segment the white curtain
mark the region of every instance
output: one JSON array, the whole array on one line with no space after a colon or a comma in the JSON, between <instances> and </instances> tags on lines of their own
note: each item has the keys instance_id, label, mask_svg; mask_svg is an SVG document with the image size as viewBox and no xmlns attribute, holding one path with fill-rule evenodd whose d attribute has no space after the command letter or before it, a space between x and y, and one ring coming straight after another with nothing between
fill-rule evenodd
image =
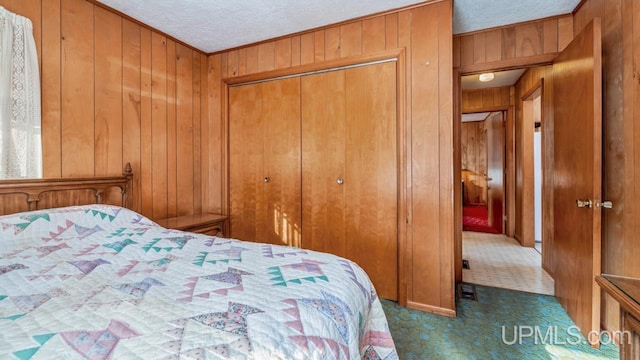
<instances>
[{"instance_id":1,"label":"white curtain","mask_svg":"<svg viewBox=\"0 0 640 360\"><path fill-rule=\"evenodd\" d=\"M41 124L41 112L38 58L33 33L32 23L28 18L12 13L0 6L0 179L13 178L37 178L42 177Z\"/></svg>"}]
</instances>

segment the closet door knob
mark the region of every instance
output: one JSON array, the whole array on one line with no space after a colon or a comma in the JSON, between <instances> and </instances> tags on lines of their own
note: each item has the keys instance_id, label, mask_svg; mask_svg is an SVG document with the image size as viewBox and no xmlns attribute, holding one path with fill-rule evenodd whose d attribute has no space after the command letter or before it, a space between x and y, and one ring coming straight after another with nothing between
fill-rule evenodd
<instances>
[{"instance_id":1,"label":"closet door knob","mask_svg":"<svg viewBox=\"0 0 640 360\"><path fill-rule=\"evenodd\" d=\"M337 180L337 184L342 185L344 182L343 178L338 178Z\"/></svg>"},{"instance_id":2,"label":"closet door knob","mask_svg":"<svg viewBox=\"0 0 640 360\"><path fill-rule=\"evenodd\" d=\"M270 179L269 177L265 177L263 181L265 182L263 183L267 183L271 180Z\"/></svg>"}]
</instances>

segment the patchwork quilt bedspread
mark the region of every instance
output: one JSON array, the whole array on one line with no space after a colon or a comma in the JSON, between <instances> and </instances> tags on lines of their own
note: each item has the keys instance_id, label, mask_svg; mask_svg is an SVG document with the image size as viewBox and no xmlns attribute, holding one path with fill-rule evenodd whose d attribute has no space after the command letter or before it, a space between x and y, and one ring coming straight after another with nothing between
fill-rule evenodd
<instances>
[{"instance_id":1,"label":"patchwork quilt bedspread","mask_svg":"<svg viewBox=\"0 0 640 360\"><path fill-rule=\"evenodd\" d=\"M332 255L287 247L245 242L164 229L141 215L123 208L103 205L93 205L23 213L0 217L0 358L37 359L327 359L397 359L397 355L380 302L366 274L354 263Z\"/></svg>"}]
</instances>

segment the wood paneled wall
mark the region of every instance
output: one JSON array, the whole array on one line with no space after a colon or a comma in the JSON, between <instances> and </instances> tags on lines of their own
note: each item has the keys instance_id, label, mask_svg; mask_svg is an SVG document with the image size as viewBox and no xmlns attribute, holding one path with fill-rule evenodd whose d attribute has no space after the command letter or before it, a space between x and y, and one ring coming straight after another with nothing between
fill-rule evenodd
<instances>
[{"instance_id":1,"label":"wood paneled wall","mask_svg":"<svg viewBox=\"0 0 640 360\"><path fill-rule=\"evenodd\" d=\"M406 48L406 104L402 104L407 125L406 134L401 135L407 146L400 151L407 156L407 169L402 169L406 176L408 194L399 194L407 197L407 227L399 230L407 233L407 249L399 261L405 268L406 278L399 279L409 290L399 298L406 300L409 306L453 315L455 308L453 258L453 194L452 53L452 1L444 0L401 11L363 19L212 55L209 58L209 93L210 125L208 137L212 145L209 160L211 192L209 207L215 211L224 211L223 186L224 175L221 166L226 160L224 145L225 130L221 121L224 108L222 79L294 67L307 64L317 64L340 58L369 54L384 50Z\"/></svg>"},{"instance_id":2,"label":"wood paneled wall","mask_svg":"<svg viewBox=\"0 0 640 360\"><path fill-rule=\"evenodd\" d=\"M486 179L487 173L487 131L485 127L486 121L475 121L473 122L463 122L461 128L461 141L462 149L461 153L462 159L462 178L465 184L465 191L463 199L465 204L487 204L487 194L486 189L487 183Z\"/></svg>"},{"instance_id":3,"label":"wood paneled wall","mask_svg":"<svg viewBox=\"0 0 640 360\"><path fill-rule=\"evenodd\" d=\"M573 39L573 17L569 15L559 16L474 32L457 35L453 38L454 59L454 66L463 69L465 73L507 67L521 67L525 65L551 61L556 53L562 50Z\"/></svg>"},{"instance_id":4,"label":"wood paneled wall","mask_svg":"<svg viewBox=\"0 0 640 360\"><path fill-rule=\"evenodd\" d=\"M44 177L120 175L124 164L130 161L134 174L134 209L154 219L201 211L207 190L208 170L207 72L207 56L85 0L0 0L0 5L11 11L30 18L33 23L41 70Z\"/></svg>"},{"instance_id":5,"label":"wood paneled wall","mask_svg":"<svg viewBox=\"0 0 640 360\"><path fill-rule=\"evenodd\" d=\"M543 252L542 265L549 273L553 274L553 155L553 128L554 119L553 96L553 76L552 65L531 68L525 71L515 86L515 132L516 156L515 160L516 174L516 202L515 237L521 242L526 237L533 237L533 153L532 146L533 138L529 139L531 145L525 152L523 134L523 104L522 97L534 90L537 86L542 85L542 103L541 134L543 153L543 171L542 226L543 246L547 247ZM530 169L524 169L526 163ZM528 180L522 176L529 176ZM525 232L530 233L525 237Z\"/></svg>"},{"instance_id":6,"label":"wood paneled wall","mask_svg":"<svg viewBox=\"0 0 640 360\"><path fill-rule=\"evenodd\" d=\"M640 205L640 119L640 72L637 66L640 62L640 2L633 0L586 0L574 14L574 32L578 33L595 17L602 18L603 80L603 199L613 201L613 208L603 210L602 235L602 272L607 273L640 278ZM619 330L619 311L617 302L607 295L604 295L602 321L605 328L611 330Z\"/></svg>"},{"instance_id":7,"label":"wood paneled wall","mask_svg":"<svg viewBox=\"0 0 640 360\"><path fill-rule=\"evenodd\" d=\"M462 92L461 102L462 108L462 113L467 113L482 112L496 110L506 110L510 105L510 86L503 87L492 88L473 90L466 90Z\"/></svg>"}]
</instances>

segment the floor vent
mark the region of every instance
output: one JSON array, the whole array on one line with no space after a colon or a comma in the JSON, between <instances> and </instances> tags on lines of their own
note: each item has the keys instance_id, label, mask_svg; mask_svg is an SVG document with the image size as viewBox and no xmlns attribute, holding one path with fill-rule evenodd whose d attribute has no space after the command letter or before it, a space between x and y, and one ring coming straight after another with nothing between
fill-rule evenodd
<instances>
[{"instance_id":1,"label":"floor vent","mask_svg":"<svg viewBox=\"0 0 640 360\"><path fill-rule=\"evenodd\" d=\"M462 262L462 268L465 269L470 269L469 261L463 259Z\"/></svg>"},{"instance_id":2,"label":"floor vent","mask_svg":"<svg viewBox=\"0 0 640 360\"><path fill-rule=\"evenodd\" d=\"M457 292L458 298L477 301L477 295L476 290L474 285L466 283L459 283L457 287Z\"/></svg>"}]
</instances>

